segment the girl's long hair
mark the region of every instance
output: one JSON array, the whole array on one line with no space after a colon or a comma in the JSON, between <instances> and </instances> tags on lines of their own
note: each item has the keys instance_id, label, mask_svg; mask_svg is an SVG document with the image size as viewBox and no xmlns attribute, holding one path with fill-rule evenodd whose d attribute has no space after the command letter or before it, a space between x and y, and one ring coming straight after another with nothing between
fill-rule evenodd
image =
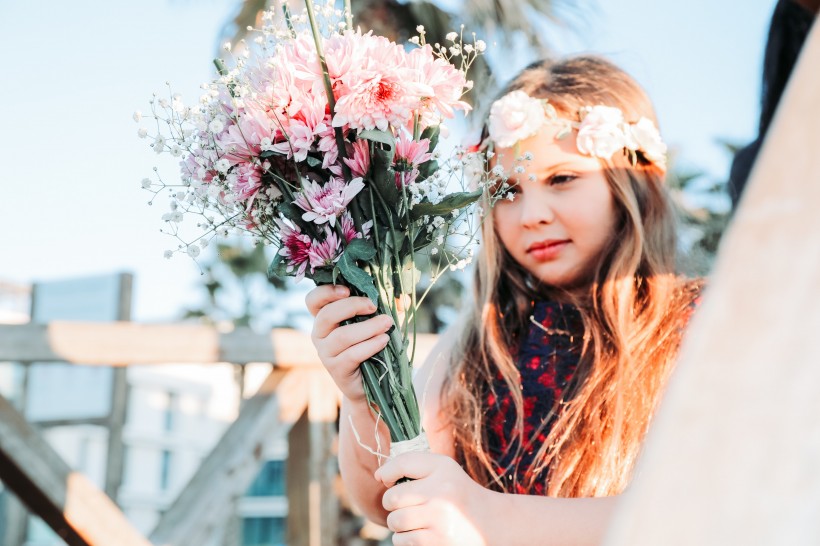
<instances>
[{"instance_id":1,"label":"girl's long hair","mask_svg":"<svg viewBox=\"0 0 820 546\"><path fill-rule=\"evenodd\" d=\"M449 374L442 390L442 414L452 424L457 455L469 473L482 484L502 490L507 488L488 453L484 399L499 374L510 388L517 416L514 432L519 450L534 449L536 454L531 468L525 469L526 483L514 483L514 491L531 491L546 469L546 493L551 496L601 496L617 494L625 489L651 418L678 352L682 330L700 284L683 280L676 275L677 247L675 217L663 183L664 172L641 156L634 167L625 158L615 157L604 162L604 175L614 196L618 225L594 269L589 287L584 293L562 291L539 283L507 253L497 236L492 222L485 222L476 266L473 297L466 310L466 325L453 352ZM539 431L527 439L523 434L524 417L519 375L513 356L517 343L526 332L533 300L546 297L574 303L580 310L585 328L580 360L573 380L553 410L554 419L546 441L539 445L529 445ZM577 57L555 64L540 61L524 70L503 92L521 89L536 98L547 98L561 116L575 120L580 107L601 104L621 108L627 121L636 121L642 116L655 121L653 108L645 93L633 79L612 64L597 57Z\"/></svg>"}]
</instances>

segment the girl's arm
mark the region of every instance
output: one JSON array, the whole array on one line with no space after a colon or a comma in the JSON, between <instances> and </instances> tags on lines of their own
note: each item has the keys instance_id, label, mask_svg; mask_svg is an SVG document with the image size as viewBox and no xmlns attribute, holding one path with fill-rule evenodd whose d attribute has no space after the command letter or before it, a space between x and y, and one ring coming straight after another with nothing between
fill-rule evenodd
<instances>
[{"instance_id":1,"label":"girl's arm","mask_svg":"<svg viewBox=\"0 0 820 546\"><path fill-rule=\"evenodd\" d=\"M412 544L418 546L568 546L597 545L602 543L618 497L582 498L557 498L499 493L487 489L476 483L451 458L430 454L406 454L391 461L376 472L376 477L391 488L384 494L383 503L390 510L387 526L396 533L393 538L394 545ZM413 481L392 485L402 476L412 477Z\"/></svg>"}]
</instances>

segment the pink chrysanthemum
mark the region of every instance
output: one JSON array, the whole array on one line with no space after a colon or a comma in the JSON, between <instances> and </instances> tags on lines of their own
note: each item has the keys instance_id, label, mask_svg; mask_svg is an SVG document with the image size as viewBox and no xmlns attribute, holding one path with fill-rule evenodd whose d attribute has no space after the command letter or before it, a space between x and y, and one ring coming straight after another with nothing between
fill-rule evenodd
<instances>
[{"instance_id":1,"label":"pink chrysanthemum","mask_svg":"<svg viewBox=\"0 0 820 546\"><path fill-rule=\"evenodd\" d=\"M312 245L312 241L308 235L302 233L298 226L292 226L278 219L277 218L276 222L280 229L281 247L278 253L287 259L287 270L289 273L296 272L295 276L297 281L302 279L310 259L309 253Z\"/></svg>"},{"instance_id":2,"label":"pink chrysanthemum","mask_svg":"<svg viewBox=\"0 0 820 546\"><path fill-rule=\"evenodd\" d=\"M315 268L332 266L337 262L341 255L341 247L339 239L333 230L326 228L325 233L326 237L324 241L313 240L308 251L309 261L310 261L311 273L315 272Z\"/></svg>"},{"instance_id":3,"label":"pink chrysanthemum","mask_svg":"<svg viewBox=\"0 0 820 546\"><path fill-rule=\"evenodd\" d=\"M432 155L429 151L430 139L422 139L418 141L413 140L411 136L405 132L400 132L399 136L396 140L396 152L394 158L394 167L397 187L409 185L414 183L419 173L418 166L423 163L431 159Z\"/></svg>"},{"instance_id":4,"label":"pink chrysanthemum","mask_svg":"<svg viewBox=\"0 0 820 546\"><path fill-rule=\"evenodd\" d=\"M270 119L265 112L254 108L248 108L241 113L237 122L230 122L223 134L217 136L216 141L219 148L223 153L222 157L235 164L249 161L260 153L263 139L270 139L274 131Z\"/></svg>"},{"instance_id":5,"label":"pink chrysanthemum","mask_svg":"<svg viewBox=\"0 0 820 546\"><path fill-rule=\"evenodd\" d=\"M418 106L420 98L432 92L427 86L422 85L406 66L406 54L403 48L383 37L353 34L350 38L363 42L363 63L348 70L339 80L343 86L336 104L333 126L338 127L347 125L353 129L375 129L386 130L390 124L396 126L404 124L411 119L413 109Z\"/></svg>"},{"instance_id":6,"label":"pink chrysanthemum","mask_svg":"<svg viewBox=\"0 0 820 546\"><path fill-rule=\"evenodd\" d=\"M362 231L358 232L355 228L354 222L352 216L347 212L342 215L340 222L341 228L345 239L345 243L348 244L354 239L359 238L367 238L373 223L372 219L362 225Z\"/></svg>"},{"instance_id":7,"label":"pink chrysanthemum","mask_svg":"<svg viewBox=\"0 0 820 546\"><path fill-rule=\"evenodd\" d=\"M466 112L470 111L470 105L461 100L466 84L465 74L443 59L436 57L433 53L432 47L428 44L410 52L407 56L407 65L413 68L420 82L432 90L429 94L422 96L420 113L423 127L439 124L442 117L452 118L456 109Z\"/></svg>"},{"instance_id":8,"label":"pink chrysanthemum","mask_svg":"<svg viewBox=\"0 0 820 546\"><path fill-rule=\"evenodd\" d=\"M328 223L333 226L337 217L343 213L350 202L364 187L363 178L355 178L347 185L342 179L333 177L323 186L313 181L309 182L304 189L295 197L294 204L306 211L302 216L303 220L319 224Z\"/></svg>"},{"instance_id":9,"label":"pink chrysanthemum","mask_svg":"<svg viewBox=\"0 0 820 546\"><path fill-rule=\"evenodd\" d=\"M234 193L239 201L251 203L254 197L261 187L261 169L259 165L247 162L237 165L232 173L235 177L232 189Z\"/></svg>"},{"instance_id":10,"label":"pink chrysanthemum","mask_svg":"<svg viewBox=\"0 0 820 546\"><path fill-rule=\"evenodd\" d=\"M351 174L355 177L364 177L369 170L370 164L370 158L369 154L368 143L365 139L355 141L352 145L352 154L350 158L345 158L344 161L351 170Z\"/></svg>"}]
</instances>

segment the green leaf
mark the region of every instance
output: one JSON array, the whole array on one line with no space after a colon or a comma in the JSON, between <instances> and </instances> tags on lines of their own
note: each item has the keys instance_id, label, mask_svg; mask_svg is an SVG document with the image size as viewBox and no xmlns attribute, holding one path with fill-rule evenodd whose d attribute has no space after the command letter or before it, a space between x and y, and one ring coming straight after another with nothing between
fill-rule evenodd
<instances>
[{"instance_id":1,"label":"green leaf","mask_svg":"<svg viewBox=\"0 0 820 546\"><path fill-rule=\"evenodd\" d=\"M471 192L460 192L447 195L442 201L437 204L433 204L428 202L423 202L416 205L411 209L410 213L413 220L419 219L426 215L431 216L444 216L456 209L460 209L473 203L479 199L483 191L479 189Z\"/></svg>"},{"instance_id":2,"label":"green leaf","mask_svg":"<svg viewBox=\"0 0 820 546\"><path fill-rule=\"evenodd\" d=\"M292 203L282 202L277 205L277 210L284 216L289 219L293 221L297 221L301 222L301 218L305 211L298 207Z\"/></svg>"},{"instance_id":3,"label":"green leaf","mask_svg":"<svg viewBox=\"0 0 820 546\"><path fill-rule=\"evenodd\" d=\"M259 155L260 158L265 159L273 157L279 155L284 155L272 150L265 150L267 151L262 151Z\"/></svg>"},{"instance_id":4,"label":"green leaf","mask_svg":"<svg viewBox=\"0 0 820 546\"><path fill-rule=\"evenodd\" d=\"M378 142L384 144L391 150L395 147L395 139L390 131L384 131L376 129L361 131L358 135L359 138L369 140L372 142Z\"/></svg>"},{"instance_id":5,"label":"green leaf","mask_svg":"<svg viewBox=\"0 0 820 546\"><path fill-rule=\"evenodd\" d=\"M438 143L440 132L440 125L427 127L422 133L420 137L422 139L429 139L430 143L428 151L432 153L436 147Z\"/></svg>"},{"instance_id":6,"label":"green leaf","mask_svg":"<svg viewBox=\"0 0 820 546\"><path fill-rule=\"evenodd\" d=\"M313 274L308 275L317 285L328 284L335 284L335 277L332 272L325 269L316 269Z\"/></svg>"},{"instance_id":7,"label":"green leaf","mask_svg":"<svg viewBox=\"0 0 820 546\"><path fill-rule=\"evenodd\" d=\"M277 252L267 269L267 275L269 279L278 278L283 279L290 275L286 272L287 264L284 257Z\"/></svg>"},{"instance_id":8,"label":"green leaf","mask_svg":"<svg viewBox=\"0 0 820 546\"><path fill-rule=\"evenodd\" d=\"M393 153L385 150L375 149L371 158L371 164L370 175L375 188L388 205L397 205L401 197L399 190L396 186L395 177L395 173L392 167ZM377 200L376 205L377 210L382 206ZM378 196L372 196L378 200Z\"/></svg>"},{"instance_id":9,"label":"green leaf","mask_svg":"<svg viewBox=\"0 0 820 546\"><path fill-rule=\"evenodd\" d=\"M313 168L321 166L322 162L321 160L310 155L306 156L306 161L309 167Z\"/></svg>"},{"instance_id":10,"label":"green leaf","mask_svg":"<svg viewBox=\"0 0 820 546\"><path fill-rule=\"evenodd\" d=\"M370 241L363 239L356 238L349 243L345 249L344 253L354 260L370 261L376 254L376 249Z\"/></svg>"},{"instance_id":11,"label":"green leaf","mask_svg":"<svg viewBox=\"0 0 820 546\"><path fill-rule=\"evenodd\" d=\"M378 293L372 277L366 272L355 264L345 251L336 264L345 280L370 298L373 303L378 305Z\"/></svg>"}]
</instances>

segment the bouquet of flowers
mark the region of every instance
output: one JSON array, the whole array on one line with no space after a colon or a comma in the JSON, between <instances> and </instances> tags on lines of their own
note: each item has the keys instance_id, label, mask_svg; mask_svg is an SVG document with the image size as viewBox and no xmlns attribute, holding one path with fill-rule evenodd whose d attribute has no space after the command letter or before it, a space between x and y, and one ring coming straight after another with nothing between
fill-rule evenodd
<instances>
[{"instance_id":1,"label":"bouquet of flowers","mask_svg":"<svg viewBox=\"0 0 820 546\"><path fill-rule=\"evenodd\" d=\"M195 258L211 238L241 231L279 248L268 274L313 279L317 284L344 283L355 294L367 296L400 327L391 331L387 348L361 366L368 401L389 427L392 442L411 440L421 435L419 410L411 379L413 316L424 295L415 293L420 276L416 263L423 250L434 265L430 285L446 270L464 267L472 254L464 251L475 234L480 215L470 214L480 200L482 211L497 198L488 190L495 182L476 153L457 148L446 160L436 149L443 120L470 108L461 98L471 86L465 71L486 46L478 39L465 44L463 32L448 34L449 46L426 44L423 27L406 48L379 36L352 30L348 6L344 15L331 3L318 9L308 0L304 14L266 12L263 27L229 70L218 60L219 79L203 86L205 93L195 107L186 106L176 93L150 102L160 132L154 137L139 129L155 151L181 158L182 184L172 185L145 178L143 186L156 195L169 188L172 210L163 217L181 244L165 256L184 251ZM179 233L184 213L198 214L201 233L188 243ZM403 321L399 322L398 298L409 301Z\"/></svg>"}]
</instances>

